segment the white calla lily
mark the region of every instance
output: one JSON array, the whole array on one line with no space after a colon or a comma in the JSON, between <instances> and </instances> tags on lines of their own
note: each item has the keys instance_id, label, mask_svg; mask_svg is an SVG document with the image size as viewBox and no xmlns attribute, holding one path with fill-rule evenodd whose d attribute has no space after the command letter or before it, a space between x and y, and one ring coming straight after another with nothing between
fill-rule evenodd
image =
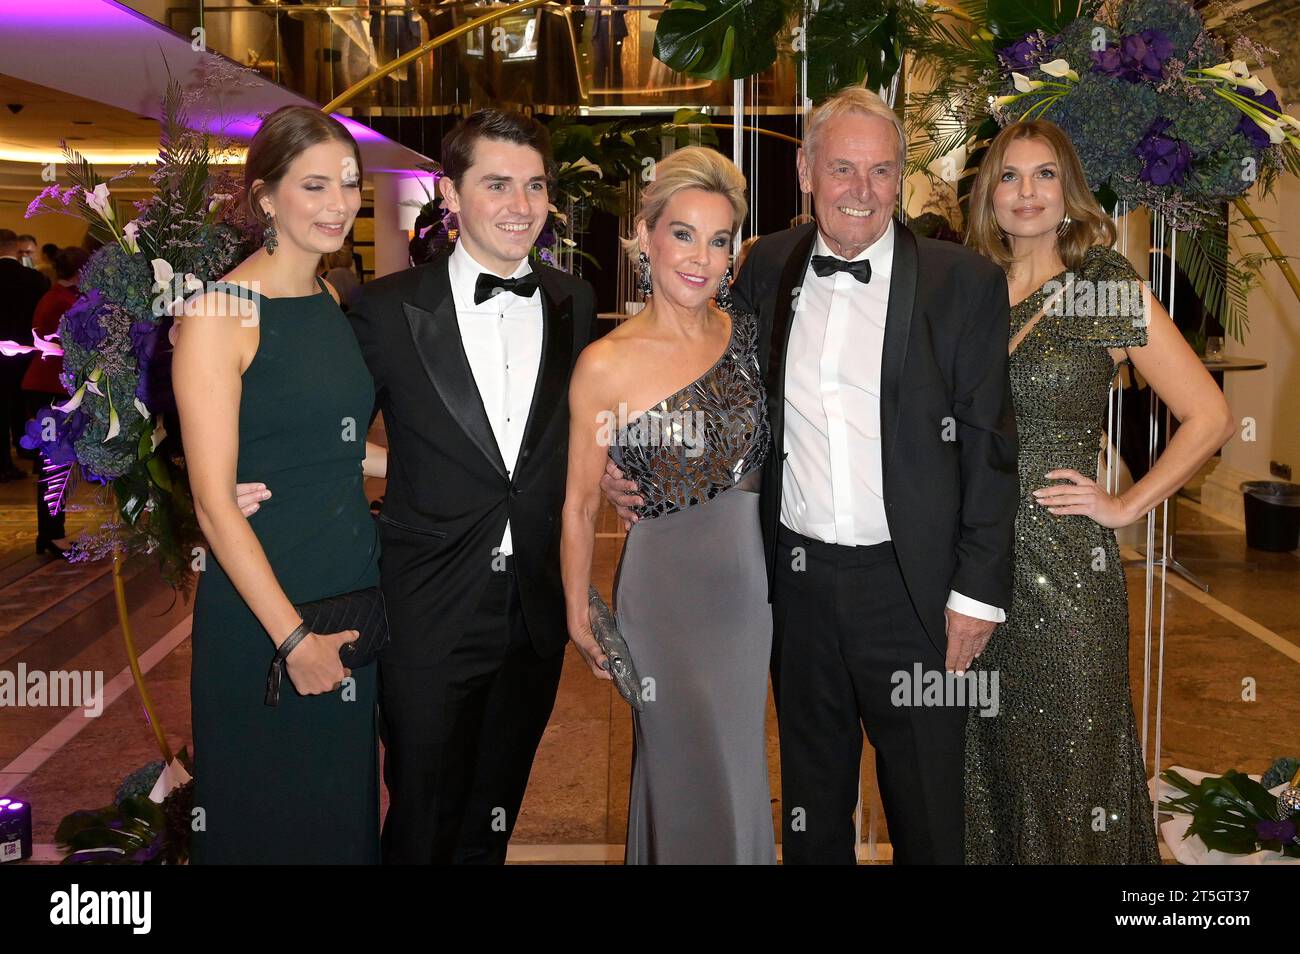
<instances>
[{"instance_id":1,"label":"white calla lily","mask_svg":"<svg viewBox=\"0 0 1300 954\"><path fill-rule=\"evenodd\" d=\"M148 420L151 415L148 409L138 397L133 397L133 404L137 411L143 419Z\"/></svg>"},{"instance_id":2,"label":"white calla lily","mask_svg":"<svg viewBox=\"0 0 1300 954\"><path fill-rule=\"evenodd\" d=\"M170 283L174 277L174 271L171 265L165 260L160 258L152 259L151 262L155 284L155 288L160 285L164 287Z\"/></svg>"},{"instance_id":3,"label":"white calla lily","mask_svg":"<svg viewBox=\"0 0 1300 954\"><path fill-rule=\"evenodd\" d=\"M120 433L120 419L115 408L110 407L109 426L107 434L103 441L105 443L114 438Z\"/></svg>"},{"instance_id":4,"label":"white calla lily","mask_svg":"<svg viewBox=\"0 0 1300 954\"><path fill-rule=\"evenodd\" d=\"M52 405L52 408L61 412L68 413L78 408L83 401L87 385L83 384L68 401L57 405Z\"/></svg>"},{"instance_id":5,"label":"white calla lily","mask_svg":"<svg viewBox=\"0 0 1300 954\"><path fill-rule=\"evenodd\" d=\"M1070 64L1065 60L1059 58L1039 65L1039 69L1043 72L1050 76L1067 79L1074 82L1080 80L1077 72L1070 68Z\"/></svg>"},{"instance_id":6,"label":"white calla lily","mask_svg":"<svg viewBox=\"0 0 1300 954\"><path fill-rule=\"evenodd\" d=\"M110 193L105 183L100 183L91 190L83 190L86 203L91 209L107 219L112 219L112 208L110 202Z\"/></svg>"},{"instance_id":7,"label":"white calla lily","mask_svg":"<svg viewBox=\"0 0 1300 954\"><path fill-rule=\"evenodd\" d=\"M151 435L151 451L156 451L160 443L164 440L167 435L164 426L163 419L159 418L155 422L153 431Z\"/></svg>"},{"instance_id":8,"label":"white calla lily","mask_svg":"<svg viewBox=\"0 0 1300 954\"><path fill-rule=\"evenodd\" d=\"M65 353L60 344L56 343L55 339L59 337L57 331L52 333L48 338L42 336L33 329L33 342L36 352L44 356L51 357L56 357L61 356Z\"/></svg>"},{"instance_id":9,"label":"white calla lily","mask_svg":"<svg viewBox=\"0 0 1300 954\"><path fill-rule=\"evenodd\" d=\"M1042 85L1031 80L1026 76L1018 72L1013 72L1011 75L1015 88L1022 93L1030 92L1037 85Z\"/></svg>"}]
</instances>

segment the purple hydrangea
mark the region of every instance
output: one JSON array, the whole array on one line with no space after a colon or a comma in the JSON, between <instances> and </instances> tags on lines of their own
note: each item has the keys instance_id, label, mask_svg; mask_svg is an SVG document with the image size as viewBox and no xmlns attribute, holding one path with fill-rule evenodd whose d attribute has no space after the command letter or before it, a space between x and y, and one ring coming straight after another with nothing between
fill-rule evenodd
<instances>
[{"instance_id":1,"label":"purple hydrangea","mask_svg":"<svg viewBox=\"0 0 1300 954\"><path fill-rule=\"evenodd\" d=\"M171 319L158 322L147 319L134 322L130 329L131 347L137 363L138 377L135 396L153 412L165 412L174 408L171 381L171 352L165 346Z\"/></svg>"},{"instance_id":2,"label":"purple hydrangea","mask_svg":"<svg viewBox=\"0 0 1300 954\"><path fill-rule=\"evenodd\" d=\"M106 332L99 321L99 310L103 300L99 289L91 289L66 310L61 320L60 336L71 341L86 352L92 352L100 348L106 337Z\"/></svg>"},{"instance_id":3,"label":"purple hydrangea","mask_svg":"<svg viewBox=\"0 0 1300 954\"><path fill-rule=\"evenodd\" d=\"M1035 68L1046 59L1047 55L1058 42L1056 37L1044 39L1041 33L1031 33L1014 43L997 51L997 56L1008 70L1023 73Z\"/></svg>"},{"instance_id":4,"label":"purple hydrangea","mask_svg":"<svg viewBox=\"0 0 1300 954\"><path fill-rule=\"evenodd\" d=\"M1149 29L1140 33L1122 36L1117 46L1108 45L1105 50L1091 52L1094 71L1135 83L1161 80L1165 62L1172 57L1174 50L1171 40L1159 30Z\"/></svg>"},{"instance_id":5,"label":"purple hydrangea","mask_svg":"<svg viewBox=\"0 0 1300 954\"><path fill-rule=\"evenodd\" d=\"M1142 181L1156 186L1181 185L1189 172L1192 159L1191 148L1184 142L1164 133L1173 124L1168 119L1158 119L1150 126L1134 151L1142 163L1140 177Z\"/></svg>"},{"instance_id":6,"label":"purple hydrangea","mask_svg":"<svg viewBox=\"0 0 1300 954\"><path fill-rule=\"evenodd\" d=\"M57 465L74 463L76 459L75 442L82 436L89 419L79 407L68 414L55 410L48 405L37 411L33 419L27 422L25 435L20 438L20 444L24 449L37 451L51 464ZM43 440L44 422L51 417L56 421L54 441Z\"/></svg>"},{"instance_id":7,"label":"purple hydrangea","mask_svg":"<svg viewBox=\"0 0 1300 954\"><path fill-rule=\"evenodd\" d=\"M1242 113L1237 129L1251 144L1256 150L1262 150L1269 147L1271 143L1268 133L1262 128L1249 116ZM1271 90L1267 90L1262 94L1255 94L1248 87L1236 87L1236 93L1252 101L1262 107L1280 112L1280 105L1276 94Z\"/></svg>"}]
</instances>

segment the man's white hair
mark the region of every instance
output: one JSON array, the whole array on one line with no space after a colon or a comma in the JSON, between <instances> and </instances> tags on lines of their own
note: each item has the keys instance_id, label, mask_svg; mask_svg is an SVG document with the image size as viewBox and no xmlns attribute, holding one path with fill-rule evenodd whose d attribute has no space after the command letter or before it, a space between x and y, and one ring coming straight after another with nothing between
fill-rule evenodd
<instances>
[{"instance_id":1,"label":"man's white hair","mask_svg":"<svg viewBox=\"0 0 1300 954\"><path fill-rule=\"evenodd\" d=\"M810 161L816 150L818 137L822 126L833 118L850 113L857 113L884 118L891 122L897 132L899 145L898 160L901 168L906 158L906 137L902 121L896 112L874 92L863 87L847 87L838 92L814 109L808 120L803 148Z\"/></svg>"}]
</instances>

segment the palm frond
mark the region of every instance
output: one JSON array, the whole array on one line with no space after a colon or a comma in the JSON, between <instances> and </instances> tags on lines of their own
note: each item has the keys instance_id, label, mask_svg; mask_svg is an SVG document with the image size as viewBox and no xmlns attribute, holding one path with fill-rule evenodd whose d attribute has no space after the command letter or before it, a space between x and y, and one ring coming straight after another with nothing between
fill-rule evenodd
<instances>
[{"instance_id":1,"label":"palm frond","mask_svg":"<svg viewBox=\"0 0 1300 954\"><path fill-rule=\"evenodd\" d=\"M1194 293L1207 311L1217 319L1227 334L1242 342L1249 329L1248 294L1258 278L1258 264L1247 260L1232 261L1225 231L1218 228L1207 228L1180 233L1176 251L1177 264L1188 277Z\"/></svg>"},{"instance_id":2,"label":"palm frond","mask_svg":"<svg viewBox=\"0 0 1300 954\"><path fill-rule=\"evenodd\" d=\"M114 242L116 237L103 220L85 201L85 192L92 192L104 181L92 164L84 156L65 141L60 142L68 177L74 186L84 191L74 191L68 205L76 215L88 223L88 232L92 238L106 244Z\"/></svg>"}]
</instances>

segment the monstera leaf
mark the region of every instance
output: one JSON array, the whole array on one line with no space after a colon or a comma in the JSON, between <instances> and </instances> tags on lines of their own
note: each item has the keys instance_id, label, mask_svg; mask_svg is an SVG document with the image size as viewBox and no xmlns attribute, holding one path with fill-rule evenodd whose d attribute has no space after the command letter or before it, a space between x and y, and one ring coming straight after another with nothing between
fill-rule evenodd
<instances>
[{"instance_id":1,"label":"monstera leaf","mask_svg":"<svg viewBox=\"0 0 1300 954\"><path fill-rule=\"evenodd\" d=\"M713 80L746 78L770 67L776 59L776 36L786 22L791 0L673 0L660 17L654 41L654 56L674 70L691 75Z\"/></svg>"},{"instance_id":2,"label":"monstera leaf","mask_svg":"<svg viewBox=\"0 0 1300 954\"><path fill-rule=\"evenodd\" d=\"M900 67L902 47L896 3L882 0L823 0L809 22L807 36L807 70L808 96L817 103L844 87L862 85L865 78L867 88L881 89L890 83Z\"/></svg>"}]
</instances>

